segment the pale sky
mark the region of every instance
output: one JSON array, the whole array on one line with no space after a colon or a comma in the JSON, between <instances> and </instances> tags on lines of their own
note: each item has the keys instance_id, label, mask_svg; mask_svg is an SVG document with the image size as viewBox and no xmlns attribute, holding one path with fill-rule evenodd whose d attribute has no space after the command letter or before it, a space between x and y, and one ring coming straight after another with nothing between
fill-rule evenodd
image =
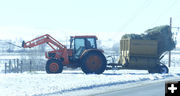
<instances>
[{"instance_id":1,"label":"pale sky","mask_svg":"<svg viewBox=\"0 0 180 96\"><path fill-rule=\"evenodd\" d=\"M63 40L68 38L72 35L87 35L85 34L94 35L98 35L99 39L106 40L119 41L122 35L128 33L138 33L138 34L142 33L149 28L155 27L156 26L169 24L169 19L171 16L173 21L172 24L175 27L180 27L180 0L0 0L0 39L10 39L14 40L20 38L26 40L30 40L36 37L47 33L51 35L59 40Z\"/></svg>"}]
</instances>

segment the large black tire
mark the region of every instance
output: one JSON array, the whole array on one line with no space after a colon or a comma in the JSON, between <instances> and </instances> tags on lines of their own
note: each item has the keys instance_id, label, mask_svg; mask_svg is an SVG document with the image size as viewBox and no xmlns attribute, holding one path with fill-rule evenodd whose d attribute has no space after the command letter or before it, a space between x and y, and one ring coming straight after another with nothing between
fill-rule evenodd
<instances>
[{"instance_id":1,"label":"large black tire","mask_svg":"<svg viewBox=\"0 0 180 96\"><path fill-rule=\"evenodd\" d=\"M57 73L61 73L63 69L63 66L61 62L57 60L53 59L49 60L48 60L46 64L46 72L50 74Z\"/></svg>"},{"instance_id":2,"label":"large black tire","mask_svg":"<svg viewBox=\"0 0 180 96\"><path fill-rule=\"evenodd\" d=\"M81 66L82 71L87 74L95 73L96 74L101 74L105 71L107 64L106 58L105 57L102 53L94 51L91 51L89 52L82 57L81 62L82 65Z\"/></svg>"},{"instance_id":3,"label":"large black tire","mask_svg":"<svg viewBox=\"0 0 180 96\"><path fill-rule=\"evenodd\" d=\"M159 66L159 73L163 74L167 74L169 71L168 67L165 65L163 64Z\"/></svg>"},{"instance_id":4,"label":"large black tire","mask_svg":"<svg viewBox=\"0 0 180 96\"><path fill-rule=\"evenodd\" d=\"M150 68L148 70L149 73L159 73L159 67L157 65L156 67Z\"/></svg>"},{"instance_id":5,"label":"large black tire","mask_svg":"<svg viewBox=\"0 0 180 96\"><path fill-rule=\"evenodd\" d=\"M163 64L159 65L158 64L155 68L151 68L147 71L150 73L156 73L165 74L169 72L169 70L167 66Z\"/></svg>"}]
</instances>

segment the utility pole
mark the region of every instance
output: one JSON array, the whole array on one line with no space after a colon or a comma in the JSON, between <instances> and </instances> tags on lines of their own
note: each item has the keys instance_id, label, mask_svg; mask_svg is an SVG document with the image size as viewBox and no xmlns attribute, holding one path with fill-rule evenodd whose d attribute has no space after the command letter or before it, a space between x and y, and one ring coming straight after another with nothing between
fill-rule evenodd
<instances>
[{"instance_id":1,"label":"utility pole","mask_svg":"<svg viewBox=\"0 0 180 96\"><path fill-rule=\"evenodd\" d=\"M171 65L171 51L169 51L169 58L168 67L172 66ZM170 31L172 31L172 17L170 17Z\"/></svg>"}]
</instances>

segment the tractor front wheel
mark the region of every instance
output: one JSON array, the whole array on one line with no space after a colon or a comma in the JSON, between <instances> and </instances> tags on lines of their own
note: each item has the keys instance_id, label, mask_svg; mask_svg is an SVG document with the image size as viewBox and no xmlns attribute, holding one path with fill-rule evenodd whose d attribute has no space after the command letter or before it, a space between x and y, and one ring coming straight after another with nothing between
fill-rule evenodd
<instances>
[{"instance_id":1,"label":"tractor front wheel","mask_svg":"<svg viewBox=\"0 0 180 96\"><path fill-rule=\"evenodd\" d=\"M54 73L61 73L63 69L63 66L61 62L57 60L53 59L49 60L48 60L46 64L46 72L51 74Z\"/></svg>"}]
</instances>

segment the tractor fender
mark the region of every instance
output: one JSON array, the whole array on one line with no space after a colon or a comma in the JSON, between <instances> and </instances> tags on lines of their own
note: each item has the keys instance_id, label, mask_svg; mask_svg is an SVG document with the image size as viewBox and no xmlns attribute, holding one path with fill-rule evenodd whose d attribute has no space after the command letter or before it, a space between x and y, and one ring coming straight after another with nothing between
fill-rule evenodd
<instances>
[{"instance_id":1,"label":"tractor fender","mask_svg":"<svg viewBox=\"0 0 180 96\"><path fill-rule=\"evenodd\" d=\"M85 51L81 54L80 59L81 59L87 54L91 52L96 52L100 54L106 59L104 55L102 50L96 49L86 49L88 50L83 50Z\"/></svg>"}]
</instances>

